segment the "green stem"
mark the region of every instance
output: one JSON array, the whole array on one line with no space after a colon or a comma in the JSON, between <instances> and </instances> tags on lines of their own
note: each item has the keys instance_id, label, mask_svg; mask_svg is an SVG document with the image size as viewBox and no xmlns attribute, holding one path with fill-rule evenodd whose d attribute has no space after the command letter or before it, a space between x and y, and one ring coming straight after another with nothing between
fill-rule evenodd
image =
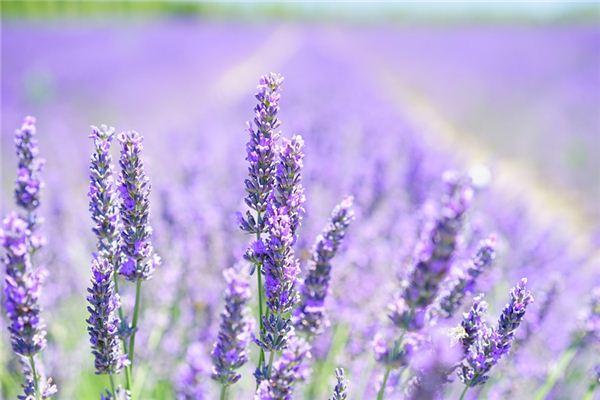
<instances>
[{"instance_id":1,"label":"green stem","mask_svg":"<svg viewBox=\"0 0 600 400\"><path fill-rule=\"evenodd\" d=\"M377 395L377 400L383 400L384 398L385 390L391 369L387 367L386 368L384 375L382 384L380 389Z\"/></svg>"},{"instance_id":2,"label":"green stem","mask_svg":"<svg viewBox=\"0 0 600 400\"><path fill-rule=\"evenodd\" d=\"M261 264L256 265L257 282L259 313L259 336L263 329L263 317L264 313L263 306L264 301L263 296L264 290L262 280ZM265 361L265 353L263 348L259 346L259 359L258 368L260 369L264 367ZM256 240L260 242L261 236L260 229L256 234ZM262 217L260 212L257 212L257 221L260 223ZM258 382L257 387L258 389Z\"/></svg>"},{"instance_id":3,"label":"green stem","mask_svg":"<svg viewBox=\"0 0 600 400\"><path fill-rule=\"evenodd\" d=\"M134 363L135 341L135 337L138 323L140 306L141 300L141 285L142 281L139 277L136 282L136 291L134 307L132 320L132 324L131 328L132 330L129 343L129 351L128 356L130 364L129 368L132 374Z\"/></svg>"},{"instance_id":4,"label":"green stem","mask_svg":"<svg viewBox=\"0 0 600 400\"><path fill-rule=\"evenodd\" d=\"M270 376L274 359L275 351L271 351L270 354L269 358L268 371L268 376Z\"/></svg>"},{"instance_id":5,"label":"green stem","mask_svg":"<svg viewBox=\"0 0 600 400\"><path fill-rule=\"evenodd\" d=\"M596 381L593 381L589 386L582 400L593 400L594 393L597 388L598 385Z\"/></svg>"},{"instance_id":6,"label":"green stem","mask_svg":"<svg viewBox=\"0 0 600 400\"><path fill-rule=\"evenodd\" d=\"M554 387L559 379L564 376L565 372L570 364L577 354L581 343L581 338L576 338L563 354L559 360L550 370L545 382L535 393L533 397L534 400L544 400Z\"/></svg>"},{"instance_id":7,"label":"green stem","mask_svg":"<svg viewBox=\"0 0 600 400\"><path fill-rule=\"evenodd\" d=\"M469 386L465 385L465 387L461 394L461 396L460 396L459 400L463 400L469 388Z\"/></svg>"},{"instance_id":8,"label":"green stem","mask_svg":"<svg viewBox=\"0 0 600 400\"><path fill-rule=\"evenodd\" d=\"M114 378L112 374L110 373L108 374L111 388L111 391L114 399L117 399L115 387Z\"/></svg>"},{"instance_id":9,"label":"green stem","mask_svg":"<svg viewBox=\"0 0 600 400\"><path fill-rule=\"evenodd\" d=\"M260 330L259 335L263 330L263 318L262 320L263 312L263 292L262 275L260 269L260 265L257 265L256 269L258 285L258 291L259 313L259 326ZM264 350L261 346L259 357L259 368L263 366L265 361L265 355Z\"/></svg>"},{"instance_id":10,"label":"green stem","mask_svg":"<svg viewBox=\"0 0 600 400\"><path fill-rule=\"evenodd\" d=\"M226 385L222 385L220 393L220 400L226 400L227 396L227 387Z\"/></svg>"},{"instance_id":11,"label":"green stem","mask_svg":"<svg viewBox=\"0 0 600 400\"><path fill-rule=\"evenodd\" d=\"M36 369L34 357L33 355L32 355L28 357L31 371L32 372L35 390L35 395L37 400L41 400L41 395L39 385L39 376Z\"/></svg>"}]
</instances>

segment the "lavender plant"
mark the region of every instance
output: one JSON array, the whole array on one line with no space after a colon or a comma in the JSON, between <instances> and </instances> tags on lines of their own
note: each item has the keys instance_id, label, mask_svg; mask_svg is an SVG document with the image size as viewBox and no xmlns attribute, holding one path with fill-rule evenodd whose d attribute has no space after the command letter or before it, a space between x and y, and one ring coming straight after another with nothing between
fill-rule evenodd
<instances>
[{"instance_id":1,"label":"lavender plant","mask_svg":"<svg viewBox=\"0 0 600 400\"><path fill-rule=\"evenodd\" d=\"M300 289L301 297L301 302L294 313L294 324L296 329L311 336L321 333L329 324L324 307L325 299L328 293L331 276L331 262L344 239L348 228L354 217L354 213L352 209L353 197L348 197L334 208L329 222L317 239L313 251L308 272Z\"/></svg>"},{"instance_id":2,"label":"lavender plant","mask_svg":"<svg viewBox=\"0 0 600 400\"><path fill-rule=\"evenodd\" d=\"M465 351L465 357L458 371L459 378L466 385L460 398L462 399L470 387L484 384L489 378L489 372L493 366L497 364L500 359L508 353L514 340L515 332L523 320L528 305L533 301L533 297L526 287L527 279L523 278L511 291L511 301L506 305L501 314L496 328L490 328L483 319L487 307L480 297L476 299L473 306L462 322L462 326L464 330L464 335L461 342Z\"/></svg>"},{"instance_id":3,"label":"lavender plant","mask_svg":"<svg viewBox=\"0 0 600 400\"><path fill-rule=\"evenodd\" d=\"M41 175L45 164L45 160L39 156L39 148L36 133L35 118L30 116L26 116L21 127L16 131L14 139L18 161L18 166L15 193L15 197L17 205L24 210L29 229L32 243L31 251L33 251L41 245L41 238L33 235L40 220L36 212L40 204L40 194L44 184Z\"/></svg>"},{"instance_id":4,"label":"lavender plant","mask_svg":"<svg viewBox=\"0 0 600 400\"><path fill-rule=\"evenodd\" d=\"M230 267L224 273L227 286L225 293L225 309L222 313L218 337L211 354L213 362L212 378L222 385L220 398L225 400L227 388L241 378L241 374L236 371L246 363L248 359L246 347L250 341L253 323L247 314L247 304L251 296L250 286L242 272Z\"/></svg>"},{"instance_id":5,"label":"lavender plant","mask_svg":"<svg viewBox=\"0 0 600 400\"><path fill-rule=\"evenodd\" d=\"M7 215L0 230L0 242L5 251L5 257L1 260L5 267L4 290L4 306L9 322L8 329L13 350L20 360L25 380L23 385L24 393L22 398L43 399L51 397L58 391L51 378L44 379L41 361L36 357L46 346L46 327L41 315L40 297L43 282L47 274L46 269L34 267L32 257L45 239L33 233L39 223L39 218L35 213L40 203L40 191L43 186L41 171L45 161L39 157L39 150L35 136L35 119L27 116L21 128L15 132L15 138L18 160L18 175L15 192L17 205L25 210L24 218L13 212Z\"/></svg>"},{"instance_id":6,"label":"lavender plant","mask_svg":"<svg viewBox=\"0 0 600 400\"><path fill-rule=\"evenodd\" d=\"M494 244L495 238L490 238L481 242L476 253L464 268L458 271L455 275L450 277L449 281L442 290L435 302L429 310L429 315L430 319L434 319L439 316L446 319L451 317L461 305L466 295L473 293L477 279L492 263L495 256Z\"/></svg>"},{"instance_id":7,"label":"lavender plant","mask_svg":"<svg viewBox=\"0 0 600 400\"><path fill-rule=\"evenodd\" d=\"M465 215L473 197L473 191L469 179L453 172L447 172L444 176L445 189L437 216L427 222L422 230L420 239L415 250L415 262L407 277L402 283L401 293L390 306L389 318L401 332L390 344L381 342L379 337L376 348L376 359L384 364L385 368L383 383L379 389L378 400L383 400L387 379L392 369L406 366L415 342L420 340L418 333L426 325L426 314L437 296L442 282L450 270L453 261ZM406 335L407 331L413 333L408 341Z\"/></svg>"},{"instance_id":8,"label":"lavender plant","mask_svg":"<svg viewBox=\"0 0 600 400\"><path fill-rule=\"evenodd\" d=\"M265 247L262 241L266 230L265 214L267 210L267 201L272 192L275 172L277 168L276 159L276 143L281 133L277 130L280 125L277 115L279 111L280 87L284 79L280 74L270 73L260 78L258 92L255 96L258 102L254 109L255 115L253 123L247 122L250 139L246 146L249 176L245 181L245 189L247 194L244 200L249 209L244 216L239 214L240 227L244 232L255 235L255 240L248 250L246 258L253 264L253 270L257 271L259 320L260 332L264 332L264 324L265 310L263 286L263 259ZM261 346L258 369L264 368L265 359L264 350Z\"/></svg>"}]
</instances>

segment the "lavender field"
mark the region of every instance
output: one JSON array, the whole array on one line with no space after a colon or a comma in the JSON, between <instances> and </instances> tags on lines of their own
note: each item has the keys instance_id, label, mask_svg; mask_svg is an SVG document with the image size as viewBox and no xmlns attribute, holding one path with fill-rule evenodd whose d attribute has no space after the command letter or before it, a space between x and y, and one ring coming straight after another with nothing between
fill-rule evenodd
<instances>
[{"instance_id":1,"label":"lavender field","mask_svg":"<svg viewBox=\"0 0 600 400\"><path fill-rule=\"evenodd\" d=\"M2 18L0 133L2 318L0 324L0 399L501 399L600 399L600 30L597 20L549 22L365 23L202 17L118 18Z\"/></svg>"}]
</instances>

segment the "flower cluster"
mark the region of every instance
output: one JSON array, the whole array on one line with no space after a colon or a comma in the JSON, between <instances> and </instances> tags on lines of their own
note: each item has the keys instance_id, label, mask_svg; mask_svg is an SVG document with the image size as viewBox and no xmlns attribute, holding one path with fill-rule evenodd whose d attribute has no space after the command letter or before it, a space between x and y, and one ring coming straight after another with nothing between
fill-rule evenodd
<instances>
[{"instance_id":1,"label":"flower cluster","mask_svg":"<svg viewBox=\"0 0 600 400\"><path fill-rule=\"evenodd\" d=\"M527 281L524 277L511 291L511 300L503 309L496 328L491 328L483 320L483 315L487 309L485 303L478 297L471 310L466 314L462 324L464 330L461 342L466 352L465 357L458 371L458 376L467 387L471 387L485 383L489 377L488 373L491 369L502 357L508 353L514 339L515 332L523 320L527 306L533 301L533 297L526 287Z\"/></svg>"},{"instance_id":2,"label":"flower cluster","mask_svg":"<svg viewBox=\"0 0 600 400\"><path fill-rule=\"evenodd\" d=\"M103 125L99 127L92 127L92 132L90 136L94 142L94 152L91 159L90 170L90 180L88 196L89 200L89 209L94 223L93 230L97 238L97 251L111 263L116 262L119 249L119 230L118 219L119 209L118 196L113 175L114 169L110 152L111 143L114 137L114 128Z\"/></svg>"},{"instance_id":3,"label":"flower cluster","mask_svg":"<svg viewBox=\"0 0 600 400\"><path fill-rule=\"evenodd\" d=\"M424 327L426 310L438 294L440 283L446 276L450 269L465 215L473 196L473 189L469 180L457 174L448 172L444 176L446 189L441 201L441 205L437 218L429 222L423 230L422 235L416 250L416 257L417 261L403 285L401 296L390 306L390 318L396 326L404 330L416 331Z\"/></svg>"},{"instance_id":4,"label":"flower cluster","mask_svg":"<svg viewBox=\"0 0 600 400\"><path fill-rule=\"evenodd\" d=\"M121 204L120 213L123 226L121 232L121 260L119 273L129 281L146 280L150 278L156 266L160 263L160 259L153 251L153 247L150 241L152 230L149 224L149 197L151 186L148 178L145 173L141 153L143 148L141 135L134 131L127 131L120 134L118 138L121 144L121 154L119 162L121 168L121 172L118 189L121 197Z\"/></svg>"},{"instance_id":5,"label":"flower cluster","mask_svg":"<svg viewBox=\"0 0 600 400\"><path fill-rule=\"evenodd\" d=\"M15 132L15 142L18 160L18 172L16 184L15 194L17 205L23 208L28 214L32 214L40 205L40 193L43 186L41 175L45 162L43 158L39 157L39 149L36 135L35 118L28 116L24 120L20 129ZM31 230L36 222L35 217L32 215L32 220L28 221Z\"/></svg>"},{"instance_id":6,"label":"flower cluster","mask_svg":"<svg viewBox=\"0 0 600 400\"><path fill-rule=\"evenodd\" d=\"M342 368L337 368L335 372L337 382L334 388L333 395L328 400L348 400L348 382L345 376L344 369Z\"/></svg>"},{"instance_id":7,"label":"flower cluster","mask_svg":"<svg viewBox=\"0 0 600 400\"><path fill-rule=\"evenodd\" d=\"M251 334L253 326L252 321L248 316L247 304L251 296L250 286L243 273L233 268L229 268L223 273L227 283L225 294L225 308L221 315L221 320L219 334L211 354L213 362L212 378L226 386L237 382L241 376L237 371L248 359L246 348L251 339Z\"/></svg>"},{"instance_id":8,"label":"flower cluster","mask_svg":"<svg viewBox=\"0 0 600 400\"><path fill-rule=\"evenodd\" d=\"M287 347L282 353L281 357L273 366L270 378L261 382L255 396L255 400L291 400L293 395L293 385L295 381L300 380L304 377L306 371L303 367L304 360L311 358L310 347L307 342L300 338L293 336L288 341Z\"/></svg>"},{"instance_id":9,"label":"flower cluster","mask_svg":"<svg viewBox=\"0 0 600 400\"><path fill-rule=\"evenodd\" d=\"M448 283L443 289L430 310L432 318L439 316L443 318L450 318L462 304L464 299L467 294L473 293L477 279L484 271L490 267L495 257L495 242L494 237L481 241L477 252L463 269L460 270L450 278Z\"/></svg>"},{"instance_id":10,"label":"flower cluster","mask_svg":"<svg viewBox=\"0 0 600 400\"><path fill-rule=\"evenodd\" d=\"M271 73L261 77L256 96L258 103L255 108L254 126L248 122L248 131L250 135L250 139L246 146L249 176L245 181L245 186L247 194L245 201L246 205L257 213L256 219L248 209L245 216L240 218L240 227L247 233L262 233L265 228L264 215L267 209L267 203L273 187L275 173L277 169L276 156L276 143L280 135L277 129L280 125L277 115L279 108L280 95L279 90L284 79L279 74Z\"/></svg>"},{"instance_id":11,"label":"flower cluster","mask_svg":"<svg viewBox=\"0 0 600 400\"><path fill-rule=\"evenodd\" d=\"M301 288L301 302L294 314L294 323L297 330L313 335L321 333L328 324L324 305L329 289L329 284L331 277L331 262L343 240L350 224L354 217L354 213L352 209L353 197L348 197L334 208L329 222L323 231L317 238L314 248L308 273Z\"/></svg>"},{"instance_id":12,"label":"flower cluster","mask_svg":"<svg viewBox=\"0 0 600 400\"><path fill-rule=\"evenodd\" d=\"M98 255L92 262L92 275L91 286L88 290L87 302L89 302L88 311L90 315L86 321L88 325L88 330L92 347L92 353L95 359L94 363L97 374L116 374L126 365L126 356L122 354L119 335L119 329L120 321L117 315L120 299L114 288L114 267L108 259Z\"/></svg>"},{"instance_id":13,"label":"flower cluster","mask_svg":"<svg viewBox=\"0 0 600 400\"><path fill-rule=\"evenodd\" d=\"M290 140L283 138L283 144L279 150L279 161L276 169L274 186L270 196L268 208L276 208L287 214L290 219L290 228L294 244L297 238L297 232L305 210L303 206L305 199L304 190L301 183L301 172L303 165L303 160L304 156L303 149L304 142L301 136L297 135Z\"/></svg>"},{"instance_id":14,"label":"flower cluster","mask_svg":"<svg viewBox=\"0 0 600 400\"><path fill-rule=\"evenodd\" d=\"M30 357L41 351L46 346L46 332L44 323L40 315L41 309L39 302L41 290L41 285L45 275L43 271L34 269L31 262L28 245L28 239L30 232L27 221L21 218L15 213L11 213L4 219L2 230L0 230L0 242L7 253L3 261L6 269L4 293L4 305L9 321L8 329L11 335L12 348L16 353L25 357Z\"/></svg>"},{"instance_id":15,"label":"flower cluster","mask_svg":"<svg viewBox=\"0 0 600 400\"><path fill-rule=\"evenodd\" d=\"M296 288L297 277L300 270L299 263L292 248L293 240L289 216L281 209L274 208L269 211L269 216L266 222L269 235L265 248L263 270L265 277L264 285L267 305L271 314L263 317L263 329L259 343L263 349L279 351L285 347L287 335L291 328L289 315L293 310L298 301L298 292Z\"/></svg>"}]
</instances>

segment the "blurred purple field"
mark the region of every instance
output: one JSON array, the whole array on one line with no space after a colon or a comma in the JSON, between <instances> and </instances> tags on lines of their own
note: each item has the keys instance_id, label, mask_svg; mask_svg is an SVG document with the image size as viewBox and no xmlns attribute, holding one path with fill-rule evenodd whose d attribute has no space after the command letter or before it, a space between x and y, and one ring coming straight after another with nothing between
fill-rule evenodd
<instances>
[{"instance_id":1,"label":"blurred purple field","mask_svg":"<svg viewBox=\"0 0 600 400\"><path fill-rule=\"evenodd\" d=\"M302 179L306 212L290 250L300 266L296 288L306 303L307 277L318 263L318 240L335 206L351 194L355 217L333 258L324 308L331 321L321 333L302 336L310 345L311 357L304 357L301 370L291 372L294 397L271 390L255 399L326 398L337 392L335 368L344 367L349 399L459 399L556 399L598 399L599 314L597 294L600 253L600 28L591 24L364 25L311 23L272 24L188 19L113 21L3 21L1 41L1 150L2 216L16 209L13 192L18 162L14 149L14 133L26 115L35 115L41 157L46 158L39 215L45 219L39 230L48 240L34 260L48 271L41 298L48 342L42 354L45 373L57 383L59 399L94 399L110 384L105 375L95 375L87 328L86 296L95 241L89 209L90 157L94 151L90 125L108 124L120 131L137 130L143 137L143 162L152 187L149 200L153 247L163 260L143 289L131 390L132 399L214 399L225 386L229 400L252 398L256 390L255 369L262 361L259 348L252 340L237 384L211 381L215 357L212 345L221 338L225 287L223 271L235 265L248 276L247 249L253 238L240 230L236 212L245 213L248 133L244 122L253 120L258 78L274 70L283 76L279 117L284 138L300 133L304 140ZM528 309L510 334L511 351L495 353L488 382L457 375L449 364L465 339L457 331L479 292L485 294L490 322L507 313L505 304ZM496 254L493 264L467 286L448 317L430 317L446 292L466 273L489 236ZM0 347L0 398L15 398L21 391L21 368L11 348L7 318L2 319ZM276 357L261 386L275 385L277 373L285 374L285 358L280 350L264 351ZM136 305L135 285L120 279L119 289L124 311ZM259 331L256 275L268 274L259 270L248 278L252 295L247 305ZM531 304L520 290L508 293L524 277L535 300ZM501 332L502 322L490 338L481 332L479 352ZM409 326L397 302L414 305ZM444 246L452 248L441 267L433 261ZM120 139L113 141L113 162L118 169ZM473 367L469 346L458 365ZM290 313L270 311L282 319L292 321ZM123 373L115 376L119 384L126 385Z\"/></svg>"}]
</instances>

